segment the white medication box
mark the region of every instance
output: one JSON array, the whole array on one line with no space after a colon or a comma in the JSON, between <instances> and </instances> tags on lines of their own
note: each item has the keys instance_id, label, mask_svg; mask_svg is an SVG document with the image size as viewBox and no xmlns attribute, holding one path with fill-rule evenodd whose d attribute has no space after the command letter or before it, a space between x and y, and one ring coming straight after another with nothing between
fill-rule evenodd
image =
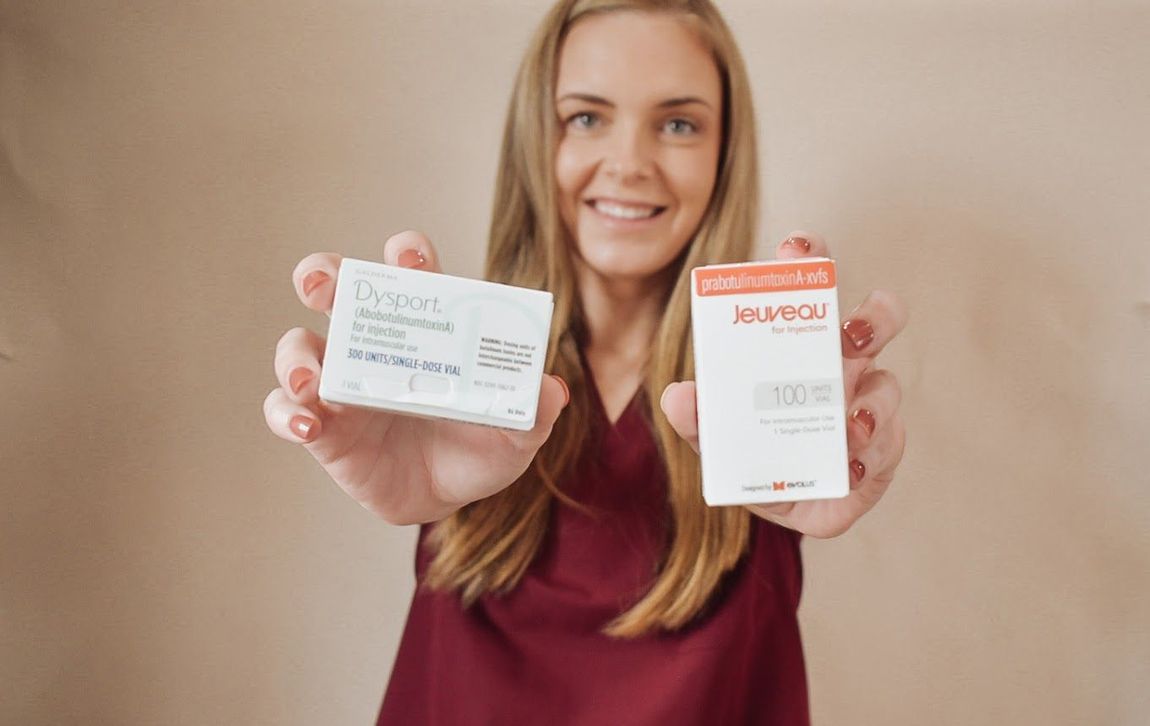
<instances>
[{"instance_id":1,"label":"white medication box","mask_svg":"<svg viewBox=\"0 0 1150 726\"><path fill-rule=\"evenodd\" d=\"M692 323L697 385L697 405L704 500L712 506L844 497L849 491L841 347L835 261L824 258L705 266L692 270Z\"/></svg>"},{"instance_id":2,"label":"white medication box","mask_svg":"<svg viewBox=\"0 0 1150 726\"><path fill-rule=\"evenodd\" d=\"M319 388L321 400L387 410L412 415L443 418L519 430L530 430L534 425L553 309L553 297L548 292L410 269L344 257L340 267Z\"/></svg>"}]
</instances>

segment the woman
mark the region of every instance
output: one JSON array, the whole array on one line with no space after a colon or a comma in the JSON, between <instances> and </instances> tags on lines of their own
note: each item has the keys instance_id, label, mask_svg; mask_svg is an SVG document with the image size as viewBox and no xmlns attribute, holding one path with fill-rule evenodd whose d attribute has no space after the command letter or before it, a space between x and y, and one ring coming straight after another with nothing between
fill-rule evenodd
<instances>
[{"instance_id":1,"label":"woman","mask_svg":"<svg viewBox=\"0 0 1150 726\"><path fill-rule=\"evenodd\" d=\"M324 339L300 327L286 333L276 351L275 368L280 385L264 404L268 425L283 438L301 443L347 493L390 523L421 523L417 561L418 588L378 722L403 724L574 723L808 723L806 682L796 614L801 587L800 536L832 537L843 532L881 498L901 457L904 439L897 382L872 361L906 321L902 305L892 294L874 293L843 324L853 492L845 499L742 507L706 508L700 495L689 310L689 270L696 265L750 259L757 222L757 175L753 112L745 70L728 28L707 0L561 0L544 19L519 70L505 131L486 271L487 279L553 291L556 307L536 425L531 432L515 432L325 404L315 395ZM299 263L292 279L305 306L330 312L339 255L314 253ZM414 231L387 240L384 262L439 272L432 241ZM828 249L818 235L795 233L778 248L779 257L824 256Z\"/></svg>"}]
</instances>

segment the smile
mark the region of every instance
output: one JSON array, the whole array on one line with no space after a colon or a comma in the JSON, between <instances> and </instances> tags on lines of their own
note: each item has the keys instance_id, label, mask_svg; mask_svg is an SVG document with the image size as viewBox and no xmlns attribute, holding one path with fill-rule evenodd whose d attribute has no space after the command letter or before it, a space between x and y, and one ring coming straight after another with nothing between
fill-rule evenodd
<instances>
[{"instance_id":1,"label":"smile","mask_svg":"<svg viewBox=\"0 0 1150 726\"><path fill-rule=\"evenodd\" d=\"M643 220L655 217L662 213L667 208L662 206L624 204L602 200L589 200L587 205L604 217L620 220Z\"/></svg>"}]
</instances>

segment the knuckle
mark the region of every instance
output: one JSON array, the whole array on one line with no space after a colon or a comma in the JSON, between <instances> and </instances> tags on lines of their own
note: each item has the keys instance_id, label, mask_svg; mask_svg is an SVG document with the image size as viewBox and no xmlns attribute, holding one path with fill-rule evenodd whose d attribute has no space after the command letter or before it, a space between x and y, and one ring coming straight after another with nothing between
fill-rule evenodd
<instances>
[{"instance_id":1,"label":"knuckle","mask_svg":"<svg viewBox=\"0 0 1150 726\"><path fill-rule=\"evenodd\" d=\"M848 522L830 525L815 529L807 534L817 539L831 539L842 535L849 531L854 522Z\"/></svg>"},{"instance_id":2,"label":"knuckle","mask_svg":"<svg viewBox=\"0 0 1150 726\"><path fill-rule=\"evenodd\" d=\"M543 442L548 438L553 427L551 424L544 427L522 432L514 432L509 430L501 431L505 441L515 456L522 457L528 457L536 452Z\"/></svg>"},{"instance_id":3,"label":"knuckle","mask_svg":"<svg viewBox=\"0 0 1150 726\"><path fill-rule=\"evenodd\" d=\"M885 289L875 289L870 292L867 299L869 306L876 308L891 320L895 330L900 329L905 325L907 318L907 310L903 301L895 292Z\"/></svg>"},{"instance_id":4,"label":"knuckle","mask_svg":"<svg viewBox=\"0 0 1150 726\"><path fill-rule=\"evenodd\" d=\"M284 392L282 388L277 387L271 390L265 398L263 402L262 407L266 423L271 427L273 426L273 421L275 417L277 407L283 399Z\"/></svg>"},{"instance_id":5,"label":"knuckle","mask_svg":"<svg viewBox=\"0 0 1150 726\"><path fill-rule=\"evenodd\" d=\"M892 393L895 409L900 405L902 398L902 386L897 376L892 373L890 373L888 378Z\"/></svg>"},{"instance_id":6,"label":"knuckle","mask_svg":"<svg viewBox=\"0 0 1150 726\"><path fill-rule=\"evenodd\" d=\"M889 311L892 307L892 293L882 289L876 289L869 292L865 301L866 306L873 309L875 308Z\"/></svg>"},{"instance_id":7,"label":"knuckle","mask_svg":"<svg viewBox=\"0 0 1150 726\"><path fill-rule=\"evenodd\" d=\"M901 460L905 449L905 434L900 419L896 416L891 419L882 437L876 441L873 455L876 460L875 464L883 471L893 470Z\"/></svg>"},{"instance_id":8,"label":"knuckle","mask_svg":"<svg viewBox=\"0 0 1150 726\"><path fill-rule=\"evenodd\" d=\"M307 329L302 327L294 327L283 334L277 343L276 348L276 355L277 361L284 356L292 352L306 336Z\"/></svg>"},{"instance_id":9,"label":"knuckle","mask_svg":"<svg viewBox=\"0 0 1150 726\"><path fill-rule=\"evenodd\" d=\"M326 338L318 333L310 329L306 329L306 336L309 343L313 345L315 350L320 351L326 346Z\"/></svg>"},{"instance_id":10,"label":"knuckle","mask_svg":"<svg viewBox=\"0 0 1150 726\"><path fill-rule=\"evenodd\" d=\"M302 326L297 326L290 329L285 335L289 340L289 343L293 344L309 340L314 333L309 329Z\"/></svg>"},{"instance_id":11,"label":"knuckle","mask_svg":"<svg viewBox=\"0 0 1150 726\"><path fill-rule=\"evenodd\" d=\"M901 387L897 376L892 372L887 369L875 369L871 374L874 378L877 385L888 389L897 398L901 396Z\"/></svg>"},{"instance_id":12,"label":"knuckle","mask_svg":"<svg viewBox=\"0 0 1150 726\"><path fill-rule=\"evenodd\" d=\"M901 387L896 375L885 369L874 369L866 373L864 383L866 398L868 402L880 408L890 417L899 406L901 401Z\"/></svg>"}]
</instances>

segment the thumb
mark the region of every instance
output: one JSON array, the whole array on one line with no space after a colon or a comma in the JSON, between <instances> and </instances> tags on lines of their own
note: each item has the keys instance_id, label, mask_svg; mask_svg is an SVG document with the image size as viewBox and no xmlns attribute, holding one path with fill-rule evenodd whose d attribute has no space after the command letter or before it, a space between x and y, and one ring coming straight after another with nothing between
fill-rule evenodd
<instances>
[{"instance_id":1,"label":"thumb","mask_svg":"<svg viewBox=\"0 0 1150 726\"><path fill-rule=\"evenodd\" d=\"M384 245L383 260L385 264L434 272L442 272L434 246L427 236L417 231L409 230L390 236Z\"/></svg>"},{"instance_id":2,"label":"thumb","mask_svg":"<svg viewBox=\"0 0 1150 726\"><path fill-rule=\"evenodd\" d=\"M661 396L660 405L671 426L692 448L695 452L699 453L697 412L696 407L696 385L694 381L685 381L670 383Z\"/></svg>"},{"instance_id":3,"label":"thumb","mask_svg":"<svg viewBox=\"0 0 1150 726\"><path fill-rule=\"evenodd\" d=\"M570 401L570 393L567 383L559 376L551 374L545 374L542 381L536 419L536 429L542 424L547 432Z\"/></svg>"},{"instance_id":4,"label":"thumb","mask_svg":"<svg viewBox=\"0 0 1150 726\"><path fill-rule=\"evenodd\" d=\"M539 449L547 440L557 419L570 400L568 385L561 377L550 374L543 374L534 427L530 430L521 432L509 430L505 432L508 436L518 440L520 446L533 452Z\"/></svg>"}]
</instances>

